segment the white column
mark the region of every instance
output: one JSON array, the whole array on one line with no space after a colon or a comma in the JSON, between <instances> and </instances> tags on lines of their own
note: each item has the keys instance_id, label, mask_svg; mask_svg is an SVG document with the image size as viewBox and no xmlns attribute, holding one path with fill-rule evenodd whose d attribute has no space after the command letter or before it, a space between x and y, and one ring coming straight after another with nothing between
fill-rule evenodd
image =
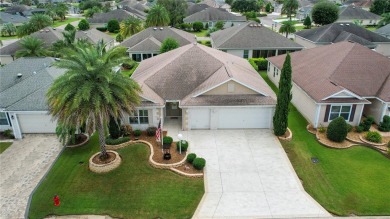
<instances>
[{"instance_id":1,"label":"white column","mask_svg":"<svg viewBox=\"0 0 390 219\"><path fill-rule=\"evenodd\" d=\"M9 113L12 126L13 132L14 135L16 139L22 139L22 135L19 124L18 120L17 115L16 113Z\"/></svg>"}]
</instances>

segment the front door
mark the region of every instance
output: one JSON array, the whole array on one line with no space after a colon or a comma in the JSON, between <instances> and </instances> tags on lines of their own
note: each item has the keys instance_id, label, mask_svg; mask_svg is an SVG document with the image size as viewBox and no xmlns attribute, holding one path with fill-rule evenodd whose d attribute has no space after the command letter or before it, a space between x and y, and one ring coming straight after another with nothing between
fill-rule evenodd
<instances>
[{"instance_id":1,"label":"front door","mask_svg":"<svg viewBox=\"0 0 390 219\"><path fill-rule=\"evenodd\" d=\"M166 105L166 116L169 117L181 117L182 115L182 110L183 109L179 108L179 103L177 102L167 102Z\"/></svg>"}]
</instances>

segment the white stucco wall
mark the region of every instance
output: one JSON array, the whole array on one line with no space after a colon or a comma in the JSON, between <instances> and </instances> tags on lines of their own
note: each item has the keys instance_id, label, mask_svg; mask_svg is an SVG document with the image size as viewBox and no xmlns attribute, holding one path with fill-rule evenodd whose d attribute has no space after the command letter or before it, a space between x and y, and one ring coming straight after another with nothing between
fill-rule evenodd
<instances>
[{"instance_id":1,"label":"white stucco wall","mask_svg":"<svg viewBox=\"0 0 390 219\"><path fill-rule=\"evenodd\" d=\"M388 111L387 106L387 104L375 98L370 98L369 100L367 97L367 100L371 102L371 104L366 106L363 113L366 117L369 116L373 116L376 124L379 124L380 121L382 121L383 116L386 115L386 111Z\"/></svg>"},{"instance_id":2,"label":"white stucco wall","mask_svg":"<svg viewBox=\"0 0 390 219\"><path fill-rule=\"evenodd\" d=\"M358 104L357 103L356 108L353 121L351 122L347 121L347 123L353 126L355 126L359 125L361 118L362 112L364 108L364 105L362 104ZM326 122L324 122L325 115L326 111L326 105L321 105L321 108L319 116L319 122L318 124L324 127L326 127L329 125L330 121ZM352 107L352 104L341 104L344 105L351 105Z\"/></svg>"},{"instance_id":3,"label":"white stucco wall","mask_svg":"<svg viewBox=\"0 0 390 219\"><path fill-rule=\"evenodd\" d=\"M381 54L385 56L390 57L390 43L378 43L376 49L375 47L375 51L376 51Z\"/></svg>"},{"instance_id":4,"label":"white stucco wall","mask_svg":"<svg viewBox=\"0 0 390 219\"><path fill-rule=\"evenodd\" d=\"M233 55L243 58L244 50L227 50L226 52Z\"/></svg>"},{"instance_id":5,"label":"white stucco wall","mask_svg":"<svg viewBox=\"0 0 390 219\"><path fill-rule=\"evenodd\" d=\"M238 83L233 81L229 81L203 94L206 95L220 95L245 94L256 94L258 93L249 88ZM228 92L228 88L228 84L233 84L229 86L234 86L233 90L230 92Z\"/></svg>"},{"instance_id":6,"label":"white stucco wall","mask_svg":"<svg viewBox=\"0 0 390 219\"><path fill-rule=\"evenodd\" d=\"M10 63L14 61L13 57L9 55L0 55L0 64L5 65Z\"/></svg>"}]
</instances>

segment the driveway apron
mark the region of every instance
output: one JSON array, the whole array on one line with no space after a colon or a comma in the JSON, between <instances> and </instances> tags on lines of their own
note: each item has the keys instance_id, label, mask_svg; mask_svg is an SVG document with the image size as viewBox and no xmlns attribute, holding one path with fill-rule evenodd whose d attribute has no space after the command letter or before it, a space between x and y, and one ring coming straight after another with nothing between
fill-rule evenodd
<instances>
[{"instance_id":1,"label":"driveway apron","mask_svg":"<svg viewBox=\"0 0 390 219\"><path fill-rule=\"evenodd\" d=\"M263 218L288 217L330 217L329 213L324 209L310 196L305 192L280 143L270 130L264 129L254 129L250 130L210 130L188 131L191 151L206 159L205 182L206 193L198 207L193 218L224 218L231 217L248 218L259 217Z\"/></svg>"},{"instance_id":2,"label":"driveway apron","mask_svg":"<svg viewBox=\"0 0 390 219\"><path fill-rule=\"evenodd\" d=\"M26 135L22 140L14 141L14 143L0 155L0 177L0 218L5 219L15 219L24 218L26 208L29 196L40 180L44 175L62 148L55 135L38 135ZM52 196L48 199L51 200Z\"/></svg>"}]
</instances>

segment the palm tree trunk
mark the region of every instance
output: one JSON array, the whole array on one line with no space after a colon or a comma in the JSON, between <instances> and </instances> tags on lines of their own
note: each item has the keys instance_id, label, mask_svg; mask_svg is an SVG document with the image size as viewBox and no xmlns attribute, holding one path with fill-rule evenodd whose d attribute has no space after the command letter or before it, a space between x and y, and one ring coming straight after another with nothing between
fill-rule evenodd
<instances>
[{"instance_id":1,"label":"palm tree trunk","mask_svg":"<svg viewBox=\"0 0 390 219\"><path fill-rule=\"evenodd\" d=\"M288 38L288 31L286 31L286 38Z\"/></svg>"},{"instance_id":2,"label":"palm tree trunk","mask_svg":"<svg viewBox=\"0 0 390 219\"><path fill-rule=\"evenodd\" d=\"M101 151L100 158L103 160L109 157L106 151L105 138L105 133L102 119L103 120L101 115L99 115L99 117L97 119L97 129L99 137L99 142Z\"/></svg>"}]
</instances>

